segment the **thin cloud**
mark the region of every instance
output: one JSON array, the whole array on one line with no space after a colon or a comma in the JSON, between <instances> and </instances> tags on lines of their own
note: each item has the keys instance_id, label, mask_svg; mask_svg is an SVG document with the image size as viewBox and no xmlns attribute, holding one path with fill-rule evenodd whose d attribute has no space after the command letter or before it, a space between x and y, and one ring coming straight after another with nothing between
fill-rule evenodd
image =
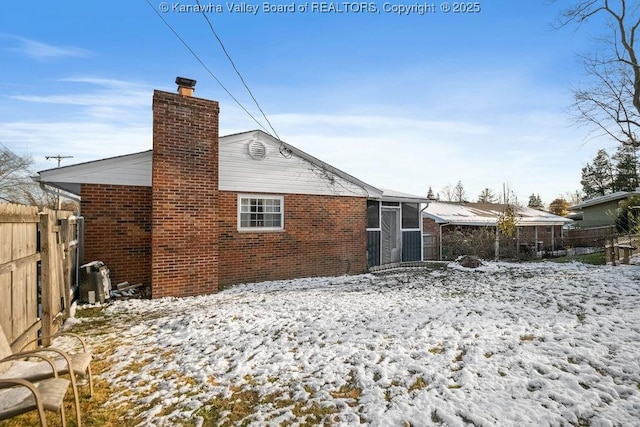
<instances>
[{"instance_id":1,"label":"thin cloud","mask_svg":"<svg viewBox=\"0 0 640 427\"><path fill-rule=\"evenodd\" d=\"M84 58L91 55L90 51L81 48L61 46L55 46L19 36L13 36L10 37L18 41L19 46L7 48L10 51L19 53L39 61L43 61L60 58L69 57Z\"/></svg>"},{"instance_id":2,"label":"thin cloud","mask_svg":"<svg viewBox=\"0 0 640 427\"><path fill-rule=\"evenodd\" d=\"M97 119L105 121L118 121L129 118L148 110L151 90L145 85L126 81L89 77L74 77L57 80L58 82L69 83L72 89L63 94L47 95L16 94L7 96L14 100L31 103L76 107L80 109L79 113Z\"/></svg>"}]
</instances>

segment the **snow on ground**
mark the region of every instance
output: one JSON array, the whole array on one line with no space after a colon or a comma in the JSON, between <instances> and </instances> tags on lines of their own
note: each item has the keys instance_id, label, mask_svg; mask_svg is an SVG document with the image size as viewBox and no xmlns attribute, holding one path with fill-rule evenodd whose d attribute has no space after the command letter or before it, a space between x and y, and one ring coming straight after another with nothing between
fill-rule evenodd
<instances>
[{"instance_id":1,"label":"snow on ground","mask_svg":"<svg viewBox=\"0 0 640 427\"><path fill-rule=\"evenodd\" d=\"M475 270L451 267L445 270L405 270L373 275L291 280L236 286L214 295L180 299L116 301L104 310L112 322L121 322L121 330L111 336L119 342L111 369L102 376L129 393L113 395L112 403L136 401L146 409L143 414L148 425L172 425L198 416L198 411L214 397L230 397L237 389L252 390L262 396L280 396L276 401L265 399L245 423L258 426L305 421L294 414L294 402L305 401L334 412L325 419L330 425L413 426L500 426L555 425L625 426L640 425L640 269L635 266L595 266L545 263L517 264L493 263Z\"/></svg>"}]
</instances>

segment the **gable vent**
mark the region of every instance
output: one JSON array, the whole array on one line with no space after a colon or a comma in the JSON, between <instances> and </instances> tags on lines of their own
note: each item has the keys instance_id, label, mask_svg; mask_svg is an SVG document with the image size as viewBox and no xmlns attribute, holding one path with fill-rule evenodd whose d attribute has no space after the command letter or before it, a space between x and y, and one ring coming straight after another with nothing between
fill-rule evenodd
<instances>
[{"instance_id":1,"label":"gable vent","mask_svg":"<svg viewBox=\"0 0 640 427\"><path fill-rule=\"evenodd\" d=\"M248 144L248 152L252 159L257 160L264 160L267 156L267 148L265 144L261 142L257 141L253 141Z\"/></svg>"}]
</instances>

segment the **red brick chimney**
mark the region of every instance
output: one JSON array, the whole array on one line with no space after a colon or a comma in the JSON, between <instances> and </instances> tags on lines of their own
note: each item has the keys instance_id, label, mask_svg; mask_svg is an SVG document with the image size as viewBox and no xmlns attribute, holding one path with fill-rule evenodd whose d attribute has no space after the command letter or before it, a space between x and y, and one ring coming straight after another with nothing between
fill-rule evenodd
<instances>
[{"instance_id":1,"label":"red brick chimney","mask_svg":"<svg viewBox=\"0 0 640 427\"><path fill-rule=\"evenodd\" d=\"M155 90L153 98L153 154L152 177L152 297L185 296L213 293L218 290L218 218L217 214L218 186L218 126L219 104L215 101L192 97L195 80L177 77L176 82L179 86L178 94Z\"/></svg>"}]
</instances>

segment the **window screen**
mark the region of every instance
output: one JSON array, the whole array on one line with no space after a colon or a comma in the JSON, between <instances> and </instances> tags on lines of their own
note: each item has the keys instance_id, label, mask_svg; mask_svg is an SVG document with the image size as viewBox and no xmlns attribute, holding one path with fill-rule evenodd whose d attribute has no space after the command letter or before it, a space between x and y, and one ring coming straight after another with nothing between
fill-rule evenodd
<instances>
[{"instance_id":1,"label":"window screen","mask_svg":"<svg viewBox=\"0 0 640 427\"><path fill-rule=\"evenodd\" d=\"M380 228L380 216L379 203L378 201L368 200L367 203L367 228Z\"/></svg>"},{"instance_id":2,"label":"window screen","mask_svg":"<svg viewBox=\"0 0 640 427\"><path fill-rule=\"evenodd\" d=\"M419 204L415 203L402 203L402 229L418 229L419 227L420 216L419 211Z\"/></svg>"}]
</instances>

